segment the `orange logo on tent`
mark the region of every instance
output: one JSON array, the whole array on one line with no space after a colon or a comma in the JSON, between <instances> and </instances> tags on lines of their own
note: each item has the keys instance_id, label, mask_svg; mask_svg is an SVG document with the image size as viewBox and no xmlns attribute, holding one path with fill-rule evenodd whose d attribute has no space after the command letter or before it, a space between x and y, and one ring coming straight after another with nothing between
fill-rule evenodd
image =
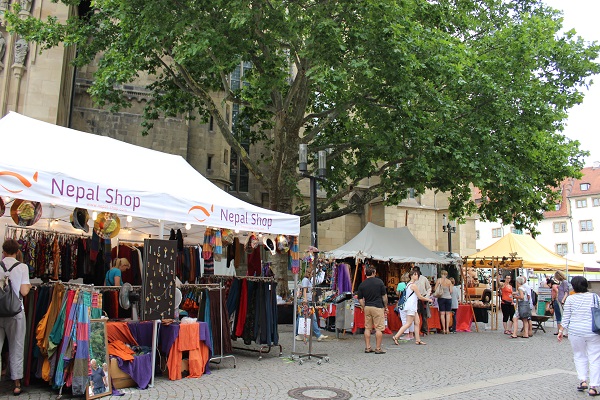
<instances>
[{"instance_id":1,"label":"orange logo on tent","mask_svg":"<svg viewBox=\"0 0 600 400\"><path fill-rule=\"evenodd\" d=\"M0 176L11 176L17 178L18 181L24 186L28 188L32 186L32 183L26 178L19 174L15 172L9 171L0 171ZM0 185L3 188L9 192L14 194L22 192L22 189L18 190L13 190L9 189L3 185ZM33 181L37 182L38 178L38 172L34 172L36 173L33 176Z\"/></svg>"},{"instance_id":2,"label":"orange logo on tent","mask_svg":"<svg viewBox=\"0 0 600 400\"><path fill-rule=\"evenodd\" d=\"M204 207L202 206L197 205L190 208L190 209L188 212L188 214L192 212L194 210L199 210L208 217L210 217L211 214L214 210L214 205L211 205L210 212ZM202 222L203 222L208 218L201 219L194 217L197 221Z\"/></svg>"}]
</instances>

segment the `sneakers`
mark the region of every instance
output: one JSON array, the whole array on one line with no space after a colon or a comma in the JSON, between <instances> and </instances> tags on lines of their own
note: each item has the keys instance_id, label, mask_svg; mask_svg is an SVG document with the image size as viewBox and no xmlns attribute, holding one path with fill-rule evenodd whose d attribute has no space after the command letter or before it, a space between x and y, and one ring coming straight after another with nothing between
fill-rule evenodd
<instances>
[{"instance_id":1,"label":"sneakers","mask_svg":"<svg viewBox=\"0 0 600 400\"><path fill-rule=\"evenodd\" d=\"M320 342L323 341L323 340L328 338L328 336L326 335L322 335L318 337L317 340L318 341Z\"/></svg>"},{"instance_id":2,"label":"sneakers","mask_svg":"<svg viewBox=\"0 0 600 400\"><path fill-rule=\"evenodd\" d=\"M298 341L304 341L304 336L302 335L296 335L295 340Z\"/></svg>"}]
</instances>

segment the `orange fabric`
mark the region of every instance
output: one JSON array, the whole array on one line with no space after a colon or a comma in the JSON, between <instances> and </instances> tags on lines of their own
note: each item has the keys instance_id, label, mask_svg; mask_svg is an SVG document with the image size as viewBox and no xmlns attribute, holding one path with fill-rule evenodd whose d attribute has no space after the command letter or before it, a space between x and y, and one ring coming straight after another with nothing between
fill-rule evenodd
<instances>
[{"instance_id":1,"label":"orange fabric","mask_svg":"<svg viewBox=\"0 0 600 400\"><path fill-rule=\"evenodd\" d=\"M209 358L209 352L208 347L204 343L200 341L199 330L199 323L181 324L179 334L170 350L167 362L169 380L178 380L182 378L181 367L182 355L183 351L189 351L189 358L188 362L190 378L197 378L203 375L206 363Z\"/></svg>"},{"instance_id":2,"label":"orange fabric","mask_svg":"<svg viewBox=\"0 0 600 400\"><path fill-rule=\"evenodd\" d=\"M199 325L197 322L192 324L181 324L180 327L178 339L178 347L179 351L185 351L197 349L199 348Z\"/></svg>"},{"instance_id":3,"label":"orange fabric","mask_svg":"<svg viewBox=\"0 0 600 400\"><path fill-rule=\"evenodd\" d=\"M205 373L205 367L209 359L209 347L202 342L199 342L199 349L195 350L189 352L189 358L188 362L189 368L189 374L188 378L198 378Z\"/></svg>"},{"instance_id":4,"label":"orange fabric","mask_svg":"<svg viewBox=\"0 0 600 400\"><path fill-rule=\"evenodd\" d=\"M37 344L43 357L42 362L42 367L41 376L44 381L49 382L51 378L50 375L50 364L48 358L49 337L61 307L65 289L63 285L55 285L54 289L53 289L51 301L47 311L36 327L36 338Z\"/></svg>"},{"instance_id":5,"label":"orange fabric","mask_svg":"<svg viewBox=\"0 0 600 400\"><path fill-rule=\"evenodd\" d=\"M131 349L124 343L120 340L116 340L108 343L108 349L109 355L120 357L124 361L134 360L133 354L136 353Z\"/></svg>"},{"instance_id":6,"label":"orange fabric","mask_svg":"<svg viewBox=\"0 0 600 400\"><path fill-rule=\"evenodd\" d=\"M138 344L134 337L133 337L129 328L127 322L107 322L107 338L109 343L119 340L130 345L134 346L138 346Z\"/></svg>"}]
</instances>

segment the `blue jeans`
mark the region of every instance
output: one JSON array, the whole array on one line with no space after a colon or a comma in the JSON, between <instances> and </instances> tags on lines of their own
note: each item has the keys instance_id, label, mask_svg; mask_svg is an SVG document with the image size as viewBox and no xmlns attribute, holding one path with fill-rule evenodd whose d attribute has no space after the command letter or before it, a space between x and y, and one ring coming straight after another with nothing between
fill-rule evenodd
<instances>
[{"instance_id":1,"label":"blue jeans","mask_svg":"<svg viewBox=\"0 0 600 400\"><path fill-rule=\"evenodd\" d=\"M318 325L318 313L315 309L315 313L311 316L312 323L311 324L311 330L314 335L318 338L322 335L320 329ZM301 313L300 312L297 316L296 325L296 334L298 334L299 318L301 317Z\"/></svg>"},{"instance_id":2,"label":"blue jeans","mask_svg":"<svg viewBox=\"0 0 600 400\"><path fill-rule=\"evenodd\" d=\"M553 303L554 309L554 317L558 325L559 324L560 324L562 320L562 309L563 305L557 300L554 300L554 305Z\"/></svg>"}]
</instances>

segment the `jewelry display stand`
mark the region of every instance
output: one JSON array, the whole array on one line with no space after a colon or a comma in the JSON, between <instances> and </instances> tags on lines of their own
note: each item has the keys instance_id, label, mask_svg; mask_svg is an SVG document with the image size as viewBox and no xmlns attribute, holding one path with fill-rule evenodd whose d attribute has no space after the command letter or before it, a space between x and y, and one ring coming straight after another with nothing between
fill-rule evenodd
<instances>
[{"instance_id":1,"label":"jewelry display stand","mask_svg":"<svg viewBox=\"0 0 600 400\"><path fill-rule=\"evenodd\" d=\"M307 317L307 324L310 328L308 339L308 353L292 352L291 356L292 360L298 359L300 365L302 365L304 361L303 359L312 359L313 357L318 359L317 364L321 366L323 359L325 362L329 362L328 354L322 353L313 353L312 350L313 335L312 328L312 318L316 318L316 308L314 313ZM313 263L311 267L312 269L311 279L313 279L313 284L311 287L311 299L314 299L309 304L315 304L314 297L315 296L314 279L316 267L318 260L317 253L315 253L315 258ZM295 331L294 333L294 341L295 339Z\"/></svg>"}]
</instances>

